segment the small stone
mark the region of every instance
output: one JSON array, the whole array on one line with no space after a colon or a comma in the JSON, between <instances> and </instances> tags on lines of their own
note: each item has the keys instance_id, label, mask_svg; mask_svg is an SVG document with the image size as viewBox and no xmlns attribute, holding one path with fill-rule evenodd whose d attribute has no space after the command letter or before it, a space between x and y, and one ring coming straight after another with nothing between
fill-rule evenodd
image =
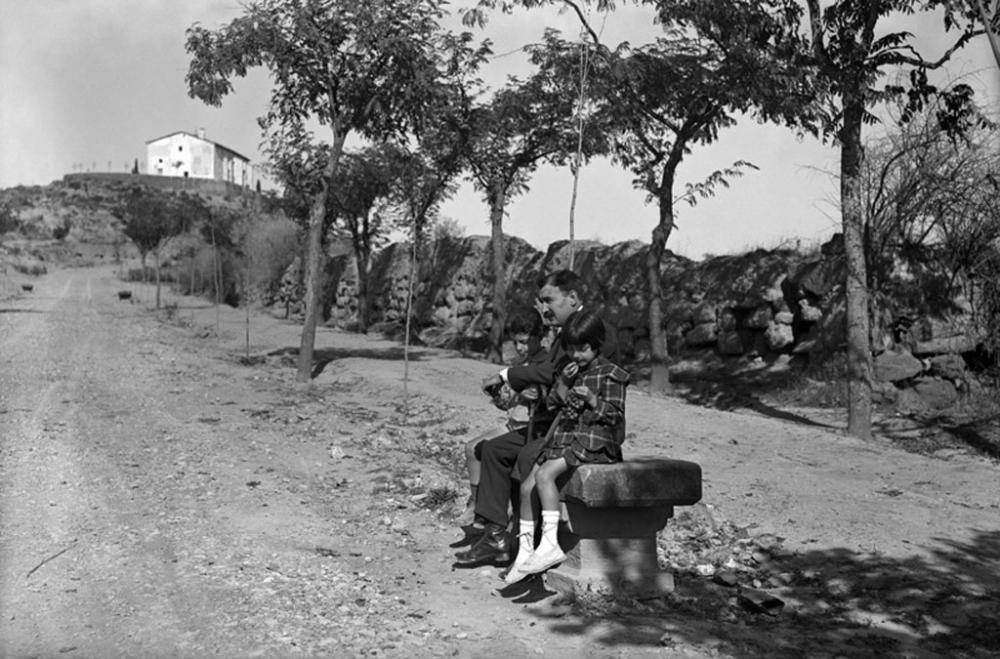
<instances>
[{"instance_id":1,"label":"small stone","mask_svg":"<svg viewBox=\"0 0 1000 659\"><path fill-rule=\"evenodd\" d=\"M738 583L738 576L735 571L726 569L728 570L723 570L716 573L713 580L714 582L727 587L735 587Z\"/></svg>"}]
</instances>

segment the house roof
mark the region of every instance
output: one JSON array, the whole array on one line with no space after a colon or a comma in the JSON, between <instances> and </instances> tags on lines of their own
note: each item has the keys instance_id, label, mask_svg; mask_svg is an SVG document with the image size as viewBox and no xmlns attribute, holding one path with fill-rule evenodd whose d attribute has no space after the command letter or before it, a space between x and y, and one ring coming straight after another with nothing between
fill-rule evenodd
<instances>
[{"instance_id":1,"label":"house roof","mask_svg":"<svg viewBox=\"0 0 1000 659\"><path fill-rule=\"evenodd\" d=\"M148 144L159 141L165 138L180 134L183 134L188 136L214 145L232 153L245 161L250 162L250 159L231 148L217 142L212 141L189 132L181 130L172 132L153 139L148 140L144 143Z\"/></svg>"}]
</instances>

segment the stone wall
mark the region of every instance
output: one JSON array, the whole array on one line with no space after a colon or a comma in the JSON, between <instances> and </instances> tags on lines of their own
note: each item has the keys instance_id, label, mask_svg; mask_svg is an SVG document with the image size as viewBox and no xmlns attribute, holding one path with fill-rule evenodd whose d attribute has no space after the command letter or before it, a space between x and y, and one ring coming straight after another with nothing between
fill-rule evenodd
<instances>
[{"instance_id":1,"label":"stone wall","mask_svg":"<svg viewBox=\"0 0 1000 659\"><path fill-rule=\"evenodd\" d=\"M673 355L711 351L725 357L774 359L778 355L800 355L819 360L845 347L846 313L843 293L844 263L842 242L838 235L814 254L803 254L793 250L759 250L742 255L716 257L697 262L666 252L660 273L669 346ZM871 336L881 393L897 397L900 389L925 392L937 406L969 385L963 356L978 348L971 307L956 299L947 311L885 307ZM488 237L444 238L422 253L415 289L414 329L418 337L428 344L446 346L484 343L492 321L492 293ZM585 298L617 327L627 357L640 360L648 356L646 255L649 247L637 241L606 245L579 241L574 244L574 268L583 278ZM388 331L403 324L409 277L409 247L394 243L373 258L371 279L372 321L375 330ZM514 236L505 241L510 307L532 304L540 276L568 266L570 257L567 241L553 243L544 254ZM342 254L331 261L325 299L326 315L332 324L349 328L357 324L356 271L351 254Z\"/></svg>"}]
</instances>

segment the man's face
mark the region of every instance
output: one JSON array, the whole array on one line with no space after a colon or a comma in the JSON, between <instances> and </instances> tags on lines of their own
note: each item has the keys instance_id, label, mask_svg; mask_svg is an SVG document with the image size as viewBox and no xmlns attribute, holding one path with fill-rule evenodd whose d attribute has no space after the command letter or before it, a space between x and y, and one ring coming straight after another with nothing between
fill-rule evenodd
<instances>
[{"instance_id":1,"label":"man's face","mask_svg":"<svg viewBox=\"0 0 1000 659\"><path fill-rule=\"evenodd\" d=\"M522 333L516 333L511 337L514 349L518 356L523 358L527 356L529 351L530 334L524 332Z\"/></svg>"},{"instance_id":2,"label":"man's face","mask_svg":"<svg viewBox=\"0 0 1000 659\"><path fill-rule=\"evenodd\" d=\"M575 291L571 291L567 294L555 286L547 284L540 289L538 298L542 307L543 318L548 324L560 325L564 324L568 317L580 307L580 301Z\"/></svg>"}]
</instances>

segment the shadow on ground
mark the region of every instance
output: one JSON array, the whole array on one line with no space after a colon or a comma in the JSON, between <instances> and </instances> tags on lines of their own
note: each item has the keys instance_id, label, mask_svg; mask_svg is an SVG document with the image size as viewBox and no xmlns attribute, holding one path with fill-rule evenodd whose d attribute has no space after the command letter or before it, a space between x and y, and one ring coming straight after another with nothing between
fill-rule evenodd
<instances>
[{"instance_id":1,"label":"shadow on ground","mask_svg":"<svg viewBox=\"0 0 1000 659\"><path fill-rule=\"evenodd\" d=\"M941 429L957 438L964 443L993 458L1000 459L1000 416L953 425L946 425Z\"/></svg>"},{"instance_id":2,"label":"shadow on ground","mask_svg":"<svg viewBox=\"0 0 1000 659\"><path fill-rule=\"evenodd\" d=\"M737 372L725 367L703 369L671 373L671 382L677 395L691 404L729 411L740 409L750 410L769 417L810 426L829 428L837 427L816 421L766 402L776 392L786 391L792 384L792 376L786 371L775 371Z\"/></svg>"},{"instance_id":3,"label":"shadow on ground","mask_svg":"<svg viewBox=\"0 0 1000 659\"><path fill-rule=\"evenodd\" d=\"M765 368L751 370L709 365L702 369L693 369L670 374L675 394L691 404L723 410L749 410L768 417L805 425L840 430L844 426L820 422L796 413L794 400L801 395L816 395L802 392L808 385L792 371L770 371ZM897 414L893 406L876 401L873 429L905 450L927 455L942 449L972 449L985 456L1000 459L1000 415L958 419L938 414ZM807 402L807 407L822 407L834 410L845 410L841 400ZM819 382L820 388L825 387L828 397L837 398L834 387ZM787 406L782 402L792 400Z\"/></svg>"},{"instance_id":4,"label":"shadow on ground","mask_svg":"<svg viewBox=\"0 0 1000 659\"><path fill-rule=\"evenodd\" d=\"M326 348L314 350L313 368L311 374L311 378L316 378L325 370L326 366L335 361L350 358L361 358L379 360L403 361L405 353L403 346L392 346L381 348ZM296 358L299 353L299 347L287 347L269 351L266 356L275 357ZM418 347L410 347L408 357L409 361L424 361L427 357L426 351Z\"/></svg>"},{"instance_id":5,"label":"shadow on ground","mask_svg":"<svg viewBox=\"0 0 1000 659\"><path fill-rule=\"evenodd\" d=\"M740 606L739 587L725 587L705 578L680 575L675 593L663 599L637 603L621 592L605 598L585 597L576 606L577 614L554 624L556 633L578 635L590 630L597 644L611 648L649 646L672 648L691 645L738 657L938 657L995 657L1000 649L1000 627L996 624L1000 611L1000 531L981 529L968 544L940 537L932 558L894 559L842 549L775 556L766 566L778 585L767 590L786 603L778 615L751 612Z\"/></svg>"},{"instance_id":6,"label":"shadow on ground","mask_svg":"<svg viewBox=\"0 0 1000 659\"><path fill-rule=\"evenodd\" d=\"M995 415L981 418L960 420L943 417L923 417L919 415L894 415L875 420L873 426L876 431L907 451L927 455L931 455L943 449L973 450L983 455L1000 460L1000 416Z\"/></svg>"}]
</instances>

